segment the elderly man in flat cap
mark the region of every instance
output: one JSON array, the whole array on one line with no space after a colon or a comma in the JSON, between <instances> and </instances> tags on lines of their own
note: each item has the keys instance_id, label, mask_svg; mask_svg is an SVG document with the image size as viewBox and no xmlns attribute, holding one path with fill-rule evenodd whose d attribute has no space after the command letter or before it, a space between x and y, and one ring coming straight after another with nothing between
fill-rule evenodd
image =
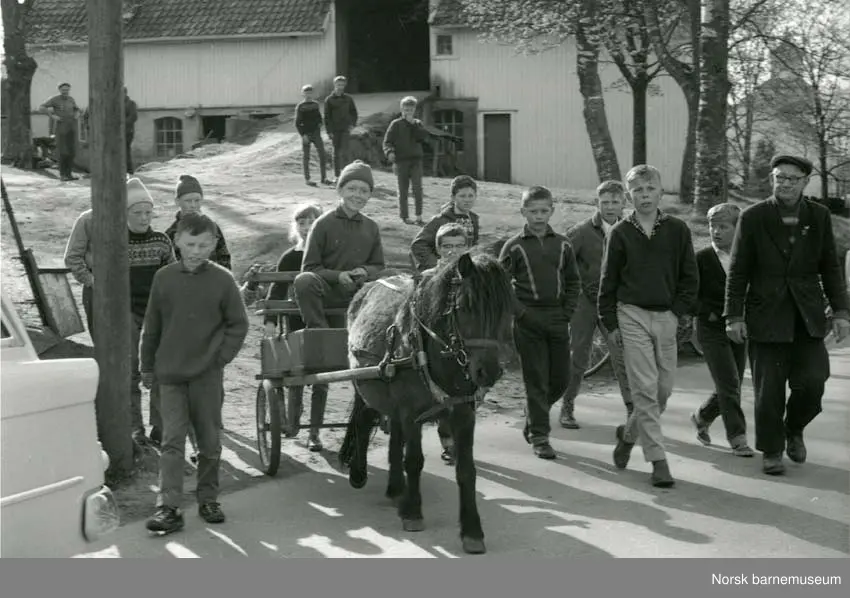
<instances>
[{"instance_id":1,"label":"elderly man in flat cap","mask_svg":"<svg viewBox=\"0 0 850 598\"><path fill-rule=\"evenodd\" d=\"M73 173L78 133L77 117L82 113L74 98L70 96L71 85L65 82L58 85L59 94L51 97L40 106L39 110L48 114L53 122L58 157L60 180L69 181L78 179Z\"/></svg>"},{"instance_id":2,"label":"elderly man in flat cap","mask_svg":"<svg viewBox=\"0 0 850 598\"><path fill-rule=\"evenodd\" d=\"M763 453L763 472L770 475L784 474L783 449L793 462L806 462L806 448L803 437L804 428L821 412L825 382L830 376L829 357L823 340L828 335L827 301L833 312L832 328L838 343L850 334L850 307L839 264L829 209L801 196L814 166L807 159L781 154L771 160L773 195L741 212L735 235L726 287L725 312L727 334L736 344L748 340L755 396L755 427L756 449ZM786 386L791 388L786 405Z\"/></svg>"}]
</instances>

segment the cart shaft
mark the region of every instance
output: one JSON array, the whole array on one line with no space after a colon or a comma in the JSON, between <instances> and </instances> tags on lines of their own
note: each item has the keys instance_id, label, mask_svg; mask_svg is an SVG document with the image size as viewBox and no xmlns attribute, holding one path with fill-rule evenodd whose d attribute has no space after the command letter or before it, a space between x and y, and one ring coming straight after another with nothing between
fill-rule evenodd
<instances>
[{"instance_id":1,"label":"cart shaft","mask_svg":"<svg viewBox=\"0 0 850 598\"><path fill-rule=\"evenodd\" d=\"M305 386L317 384L327 384L337 382L343 382L357 380L377 379L384 375L391 378L395 372L395 366L389 363L384 369L379 366L375 366L309 374L301 376L294 376L284 375L280 378L275 378L274 381L279 382L281 386ZM257 378L264 379L262 375Z\"/></svg>"}]
</instances>

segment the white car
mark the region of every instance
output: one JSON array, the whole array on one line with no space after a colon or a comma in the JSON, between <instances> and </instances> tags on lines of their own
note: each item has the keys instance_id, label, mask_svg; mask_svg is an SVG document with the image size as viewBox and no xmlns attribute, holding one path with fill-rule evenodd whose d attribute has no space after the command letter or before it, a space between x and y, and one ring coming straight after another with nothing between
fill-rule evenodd
<instances>
[{"instance_id":1,"label":"white car","mask_svg":"<svg viewBox=\"0 0 850 598\"><path fill-rule=\"evenodd\" d=\"M2 333L0 377L0 537L0 557L24 558L43 557L69 557L86 551L90 543L115 530L119 525L118 507L112 493L104 484L104 473L110 462L98 440L94 401L99 379L98 364L91 358L43 360L39 358L13 303L4 293L2 297Z\"/></svg>"}]
</instances>

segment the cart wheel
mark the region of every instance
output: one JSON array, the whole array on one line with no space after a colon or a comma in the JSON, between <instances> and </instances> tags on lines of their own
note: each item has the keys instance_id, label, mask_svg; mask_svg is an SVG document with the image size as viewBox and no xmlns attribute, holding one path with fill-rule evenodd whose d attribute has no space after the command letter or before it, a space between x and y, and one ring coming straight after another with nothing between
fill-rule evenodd
<instances>
[{"instance_id":1,"label":"cart wheel","mask_svg":"<svg viewBox=\"0 0 850 598\"><path fill-rule=\"evenodd\" d=\"M281 445L281 411L283 395L280 389L271 385L267 381L263 381L258 388L256 399L257 439L260 459L264 473L270 476L274 476L279 468Z\"/></svg>"},{"instance_id":2,"label":"cart wheel","mask_svg":"<svg viewBox=\"0 0 850 598\"><path fill-rule=\"evenodd\" d=\"M584 378L588 378L600 370L610 359L610 354L607 345L607 341L599 327L597 327L594 333L589 365L588 369L584 372Z\"/></svg>"}]
</instances>

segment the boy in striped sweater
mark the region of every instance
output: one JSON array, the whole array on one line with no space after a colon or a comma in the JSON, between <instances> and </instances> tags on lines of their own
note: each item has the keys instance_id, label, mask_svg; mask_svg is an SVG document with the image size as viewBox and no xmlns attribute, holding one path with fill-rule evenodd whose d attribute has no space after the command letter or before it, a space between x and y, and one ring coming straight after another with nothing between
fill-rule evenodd
<instances>
[{"instance_id":1,"label":"boy in striped sweater","mask_svg":"<svg viewBox=\"0 0 850 598\"><path fill-rule=\"evenodd\" d=\"M141 377L139 365L139 343L154 277L159 269L176 261L170 240L164 233L153 230L150 225L153 211L153 199L140 179L132 178L127 181L127 217L129 241L130 300L133 325L131 329L132 356L131 363L131 418L133 439L139 444L145 444L147 440L141 406ZM154 444L161 442L162 424L159 407L159 387L155 383L151 388L149 421L151 426L150 441Z\"/></svg>"}]
</instances>

